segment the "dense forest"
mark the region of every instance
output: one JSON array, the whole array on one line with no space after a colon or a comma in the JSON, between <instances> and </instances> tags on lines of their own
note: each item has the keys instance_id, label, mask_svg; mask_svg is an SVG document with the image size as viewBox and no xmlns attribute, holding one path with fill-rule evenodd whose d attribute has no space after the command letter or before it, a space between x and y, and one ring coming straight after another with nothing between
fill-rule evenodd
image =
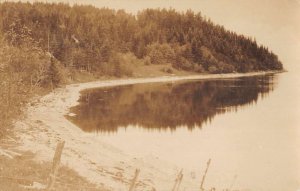
<instances>
[{"instance_id":1,"label":"dense forest","mask_svg":"<svg viewBox=\"0 0 300 191\"><path fill-rule=\"evenodd\" d=\"M185 12L178 12L173 9L145 9L135 15L127 13L123 10L116 10L78 5L40 3L2 2L0 6L0 103L1 107L0 126L6 126L5 121L9 121L10 117L20 108L30 94L44 88L55 87L62 83L69 82L77 78L79 74L83 73L97 78L103 76L111 76L115 77L132 76L139 66L146 66L155 67L161 65L168 65L164 72L171 73L175 71L187 71L201 73L223 73L274 70L282 70L282 65L277 56L265 47L257 44L255 39L237 34L213 23L202 15L189 10Z\"/></svg>"},{"instance_id":2,"label":"dense forest","mask_svg":"<svg viewBox=\"0 0 300 191\"><path fill-rule=\"evenodd\" d=\"M140 12L136 15L129 14L121 10L117 11L105 8L100 9L90 6L81 6L75 5L71 8L68 4L20 3L1 3L0 12L1 31L6 35L9 42L16 46L22 44L22 37L27 36L33 39L42 50L47 51L63 66L86 70L104 75L106 74L115 76L130 75L130 70L134 62L142 61L146 64L159 64L170 63L174 68L193 71L214 73L247 72L263 70L277 70L283 68L276 55L263 46L259 46L254 39L226 30L221 25L216 25L198 13L191 11L180 13L172 9L147 9Z\"/></svg>"}]
</instances>

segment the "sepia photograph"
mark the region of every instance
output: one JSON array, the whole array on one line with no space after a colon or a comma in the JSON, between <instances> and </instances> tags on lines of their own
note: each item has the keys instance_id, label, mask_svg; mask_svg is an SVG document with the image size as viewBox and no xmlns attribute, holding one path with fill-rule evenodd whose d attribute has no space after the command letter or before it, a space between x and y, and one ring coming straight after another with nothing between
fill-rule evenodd
<instances>
[{"instance_id":1,"label":"sepia photograph","mask_svg":"<svg viewBox=\"0 0 300 191\"><path fill-rule=\"evenodd\" d=\"M78 0L0 0L0 191L198 191L300 191L300 0Z\"/></svg>"}]
</instances>

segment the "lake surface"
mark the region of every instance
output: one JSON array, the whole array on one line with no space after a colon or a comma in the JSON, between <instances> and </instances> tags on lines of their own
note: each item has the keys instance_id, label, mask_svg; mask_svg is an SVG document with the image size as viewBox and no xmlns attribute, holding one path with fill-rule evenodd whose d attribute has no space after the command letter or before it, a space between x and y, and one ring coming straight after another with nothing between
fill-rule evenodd
<instances>
[{"instance_id":1,"label":"lake surface","mask_svg":"<svg viewBox=\"0 0 300 191\"><path fill-rule=\"evenodd\" d=\"M85 90L80 97L80 105L70 109L77 116L67 117L85 132L97 134L99 138L121 149L134 157L147 158L147 156L153 156L177 165L186 171L191 173L193 178L200 180L203 174L208 158L212 160L206 182L207 187L257 190L275 190L296 191L299 187L299 160L299 136L298 103L295 98L295 89L291 88L291 78L295 80L299 78L285 74L229 79L188 81L169 83L155 83L131 85Z\"/></svg>"}]
</instances>

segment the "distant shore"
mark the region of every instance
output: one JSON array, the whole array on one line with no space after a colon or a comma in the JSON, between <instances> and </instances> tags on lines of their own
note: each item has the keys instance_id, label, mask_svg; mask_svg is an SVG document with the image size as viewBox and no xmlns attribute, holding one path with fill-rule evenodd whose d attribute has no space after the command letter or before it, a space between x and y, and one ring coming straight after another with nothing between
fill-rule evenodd
<instances>
[{"instance_id":1,"label":"distant shore","mask_svg":"<svg viewBox=\"0 0 300 191\"><path fill-rule=\"evenodd\" d=\"M59 88L28 105L25 119L16 123L16 130L21 142L20 149L37 153L36 155L39 160L51 161L54 155L48 153L53 153L58 140L64 140L66 143L62 158L62 163L67 165L75 170L82 176L91 182L99 185L103 184L113 190L126 190L128 186L123 182L128 182L132 178L132 174L136 168L143 169L144 173L140 179L148 179L165 188L169 188L173 183L174 175L178 171L179 167L173 165L155 158L139 159L133 158L118 148L116 148L104 142L92 134L85 133L79 128L64 117L69 114L69 109L78 104L78 100L80 96L80 91L87 89L145 83L153 83L168 82L184 80L221 79L267 75L279 73L284 71L268 71L264 72L242 73L218 74L205 74L182 76L168 76L140 78L135 78L108 80L97 81L84 83L72 84L62 88ZM112 179L111 175L119 173L118 169L123 169L123 174L120 180ZM153 187L152 183L144 182L142 190ZM186 182L188 187L192 187L193 182ZM95 147L99 151L95 153Z\"/></svg>"},{"instance_id":2,"label":"distant shore","mask_svg":"<svg viewBox=\"0 0 300 191\"><path fill-rule=\"evenodd\" d=\"M264 71L245 73L235 73L213 74L202 74L180 75L169 75L163 76L147 77L129 78L125 78L109 80L102 80L89 82L72 84L67 86L67 87L72 86L80 86L82 90L85 89L101 87L114 86L124 85L128 85L142 83L151 83L168 82L173 81L188 80L221 79L232 78L247 77L274 74L286 72L285 70L274 70L272 71Z\"/></svg>"}]
</instances>

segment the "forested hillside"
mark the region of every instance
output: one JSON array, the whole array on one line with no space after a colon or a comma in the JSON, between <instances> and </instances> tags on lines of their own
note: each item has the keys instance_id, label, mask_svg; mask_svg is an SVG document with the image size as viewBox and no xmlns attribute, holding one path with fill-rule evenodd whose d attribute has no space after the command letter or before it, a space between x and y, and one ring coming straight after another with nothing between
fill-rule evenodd
<instances>
[{"instance_id":1,"label":"forested hillside","mask_svg":"<svg viewBox=\"0 0 300 191\"><path fill-rule=\"evenodd\" d=\"M139 72L138 66L146 66L151 69L163 65L169 66L161 71L171 73L175 71L188 71L202 73L219 73L246 72L268 70L282 70L282 65L277 56L265 47L258 45L254 39L226 30L222 26L214 24L199 13L188 11L179 13L173 9L148 9L140 11L137 15L129 14L122 10L114 10L106 8L97 8L90 6L70 6L66 4L31 3L24 3L2 2L0 6L0 120L0 126L6 126L12 116L18 114L21 105L34 93L51 87L55 87L64 82L74 80L79 73L97 78L103 76L111 76L115 77L132 76L134 72ZM147 68L146 72L151 73Z\"/></svg>"},{"instance_id":2,"label":"forested hillside","mask_svg":"<svg viewBox=\"0 0 300 191\"><path fill-rule=\"evenodd\" d=\"M124 75L130 75L133 63L140 61L146 64L163 64L170 63L174 68L193 71L214 73L247 72L262 70L282 69L282 65L275 54L264 47L257 44L254 39L239 35L211 22L200 14L190 11L179 13L172 9L149 9L141 11L136 15L132 15L120 10L113 10L105 8L100 9L90 6L70 6L65 4L23 3L1 3L0 12L1 31L7 35L7 40L16 45L20 44L20 39L12 35L18 35L22 36L24 32L36 41L41 49L50 52L63 66L86 70L91 72L119 76Z\"/></svg>"}]
</instances>

